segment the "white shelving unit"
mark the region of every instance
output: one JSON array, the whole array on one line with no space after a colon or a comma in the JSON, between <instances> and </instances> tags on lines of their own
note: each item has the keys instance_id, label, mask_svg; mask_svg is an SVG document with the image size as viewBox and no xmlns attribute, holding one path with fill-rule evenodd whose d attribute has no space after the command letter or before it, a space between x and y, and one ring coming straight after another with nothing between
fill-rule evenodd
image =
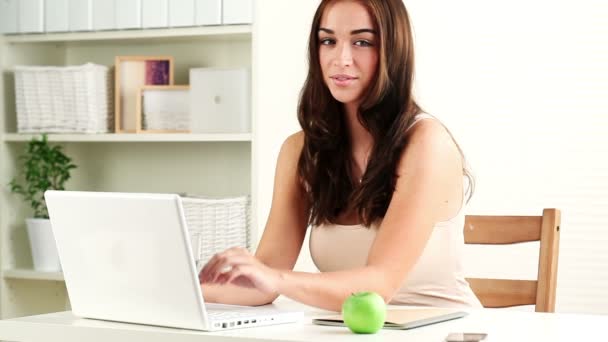
<instances>
[{"instance_id":1,"label":"white shelving unit","mask_svg":"<svg viewBox=\"0 0 608 342\"><path fill-rule=\"evenodd\" d=\"M248 39L251 35L251 25L225 25L223 26L189 27L182 28L160 29L147 29L87 32L53 33L31 34L14 34L5 36L5 41L10 44L17 43L41 43L46 42L105 41L128 40L132 39L136 40L147 39L163 40L169 38L186 38L190 37L208 39L217 39L221 40L232 39Z\"/></svg>"},{"instance_id":2,"label":"white shelving unit","mask_svg":"<svg viewBox=\"0 0 608 342\"><path fill-rule=\"evenodd\" d=\"M233 25L226 26L91 32L34 34L0 36L0 68L2 75L0 86L0 274L0 319L64 310L70 308L62 273L37 272L32 270L31 254L25 228L25 218L32 213L20 197L11 193L7 185L17 174L18 158L34 134L18 134L16 130L13 67L17 65L76 65L90 62L113 66L115 55L170 55L174 57L174 72L175 84L188 84L188 70L194 67L252 67L252 25ZM254 132L242 134L49 134L49 141L62 145L77 166L66 186L70 190L140 192L187 193L221 197L249 194L255 199L252 172L255 157L252 149ZM256 227L254 214L252 227Z\"/></svg>"},{"instance_id":3,"label":"white shelving unit","mask_svg":"<svg viewBox=\"0 0 608 342\"><path fill-rule=\"evenodd\" d=\"M60 272L46 272L36 271L29 269L11 269L3 271L3 278L7 279L26 280L33 280L56 281L64 281L63 274Z\"/></svg>"},{"instance_id":4,"label":"white shelving unit","mask_svg":"<svg viewBox=\"0 0 608 342\"><path fill-rule=\"evenodd\" d=\"M246 142L251 141L251 134L247 133L239 134L187 134L180 133L176 134L48 134L48 140L52 142ZM34 137L40 136L36 134L26 134L10 133L4 135L4 142L24 142L29 141Z\"/></svg>"}]
</instances>

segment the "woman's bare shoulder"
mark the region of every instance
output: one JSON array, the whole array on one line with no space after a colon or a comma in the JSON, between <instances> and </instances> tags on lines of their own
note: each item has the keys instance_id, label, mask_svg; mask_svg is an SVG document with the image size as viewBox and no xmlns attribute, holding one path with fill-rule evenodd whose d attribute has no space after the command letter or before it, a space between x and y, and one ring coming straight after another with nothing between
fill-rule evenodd
<instances>
[{"instance_id":1,"label":"woman's bare shoulder","mask_svg":"<svg viewBox=\"0 0 608 342\"><path fill-rule=\"evenodd\" d=\"M299 158L301 153L304 142L304 132L300 130L300 131L292 134L285 139L282 145L281 150L281 154L285 154L291 157L295 157Z\"/></svg>"},{"instance_id":2,"label":"woman's bare shoulder","mask_svg":"<svg viewBox=\"0 0 608 342\"><path fill-rule=\"evenodd\" d=\"M410 145L416 146L417 147L421 145L427 148L435 149L439 149L450 154L454 154L459 155L460 153L456 144L451 134L443 124L438 120L434 118L425 118L416 123L408 132Z\"/></svg>"},{"instance_id":3,"label":"woman's bare shoulder","mask_svg":"<svg viewBox=\"0 0 608 342\"><path fill-rule=\"evenodd\" d=\"M451 134L441 122L435 119L425 119L415 124L409 131L409 140L408 144L402 153L401 159L398 168L398 174L410 174L417 168L429 169L434 168L440 169L449 174L454 175L454 179L461 178L463 165L462 156L458 146L454 140Z\"/></svg>"}]
</instances>

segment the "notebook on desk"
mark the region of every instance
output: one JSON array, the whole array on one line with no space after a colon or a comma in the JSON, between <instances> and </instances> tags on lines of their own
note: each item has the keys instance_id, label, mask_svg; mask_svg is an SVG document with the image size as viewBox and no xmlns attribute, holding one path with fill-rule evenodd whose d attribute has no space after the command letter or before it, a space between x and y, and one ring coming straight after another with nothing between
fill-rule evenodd
<instances>
[{"instance_id":1,"label":"notebook on desk","mask_svg":"<svg viewBox=\"0 0 608 342\"><path fill-rule=\"evenodd\" d=\"M467 312L450 309L436 308L415 308L411 309L392 309L387 311L384 328L389 329L411 329L427 325L455 319L466 316ZM345 325L341 315L335 315L333 316L321 317L313 319L313 324L333 326L343 326Z\"/></svg>"}]
</instances>

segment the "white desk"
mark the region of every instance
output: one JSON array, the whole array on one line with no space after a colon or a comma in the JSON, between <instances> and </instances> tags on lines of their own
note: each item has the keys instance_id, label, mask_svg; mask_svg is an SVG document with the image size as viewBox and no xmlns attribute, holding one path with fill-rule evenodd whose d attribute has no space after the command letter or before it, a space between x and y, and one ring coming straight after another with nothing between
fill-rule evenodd
<instances>
[{"instance_id":1,"label":"white desk","mask_svg":"<svg viewBox=\"0 0 608 342\"><path fill-rule=\"evenodd\" d=\"M383 330L373 335L354 335L347 328L319 326L311 324L311 318L328 313L288 301L279 301L275 306L281 308L305 310L306 314L299 323L253 328L238 329L211 333L83 319L75 317L69 312L64 312L19 318L0 321L0 340L5 341L30 342L106 342L110 341L147 342L167 341L174 342L216 342L259 341L329 341L333 342L348 341L414 341L418 342L443 341L449 332L488 332L488 341L507 341L511 342L538 341L608 341L608 316L561 314L545 314L507 310L471 310L468 317L410 330Z\"/></svg>"}]
</instances>

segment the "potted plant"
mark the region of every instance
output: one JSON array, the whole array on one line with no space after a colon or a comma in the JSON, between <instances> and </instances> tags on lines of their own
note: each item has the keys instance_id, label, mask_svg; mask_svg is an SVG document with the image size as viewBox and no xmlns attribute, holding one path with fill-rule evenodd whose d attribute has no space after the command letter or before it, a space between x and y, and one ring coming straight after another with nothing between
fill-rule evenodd
<instances>
[{"instance_id":1,"label":"potted plant","mask_svg":"<svg viewBox=\"0 0 608 342\"><path fill-rule=\"evenodd\" d=\"M68 156L63 153L61 146L49 146L47 135L43 134L41 139L34 138L28 143L26 152L18 158L23 163L21 175L24 182L20 184L15 178L10 183L11 192L22 195L33 211L33 218L27 218L26 222L35 270L44 271L60 271L61 269L44 196L45 190L64 190L64 184L70 177L70 171L76 167Z\"/></svg>"}]
</instances>

